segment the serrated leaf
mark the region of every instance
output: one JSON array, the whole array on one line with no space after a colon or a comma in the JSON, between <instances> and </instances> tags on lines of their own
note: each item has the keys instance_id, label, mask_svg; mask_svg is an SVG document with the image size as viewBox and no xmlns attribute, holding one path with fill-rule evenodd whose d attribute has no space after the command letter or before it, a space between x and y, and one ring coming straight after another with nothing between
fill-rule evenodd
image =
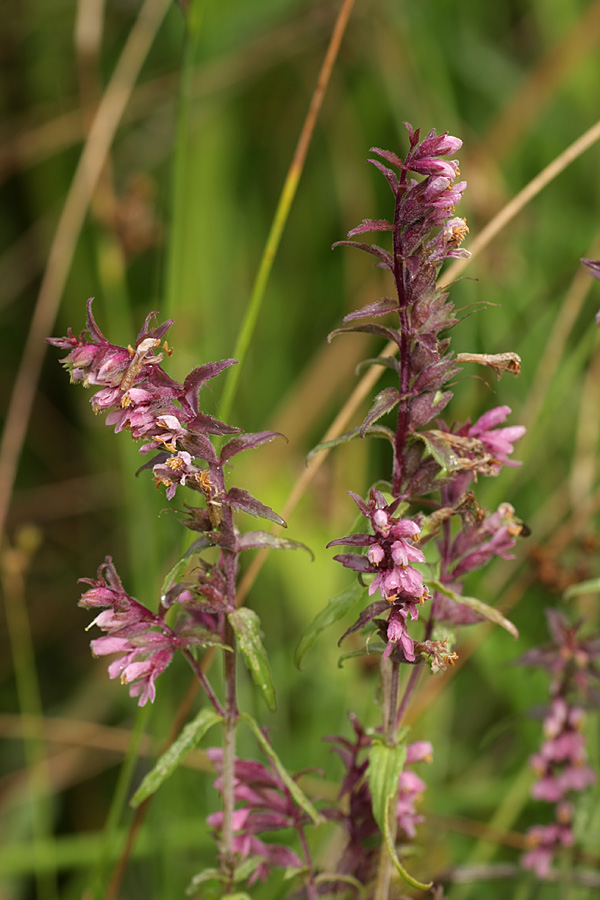
<instances>
[{"instance_id":1,"label":"serrated leaf","mask_svg":"<svg viewBox=\"0 0 600 900\"><path fill-rule=\"evenodd\" d=\"M377 394L369 411L366 416L360 429L361 437L364 437L367 430L371 425L385 414L393 409L399 402L400 398L400 394L397 388L390 387L383 390Z\"/></svg>"},{"instance_id":2,"label":"serrated leaf","mask_svg":"<svg viewBox=\"0 0 600 900\"><path fill-rule=\"evenodd\" d=\"M240 651L254 682L259 689L262 697L267 707L271 712L275 712L277 708L276 700L267 653L262 642L259 617L254 611L246 607L228 612L228 619L234 630Z\"/></svg>"},{"instance_id":3,"label":"serrated leaf","mask_svg":"<svg viewBox=\"0 0 600 900\"><path fill-rule=\"evenodd\" d=\"M133 808L137 808L144 800L155 792L160 786L178 767L189 752L202 738L207 731L218 722L223 721L222 716L210 709L202 709L195 718L184 727L176 740L158 760L154 767L145 777L129 803Z\"/></svg>"},{"instance_id":4,"label":"serrated leaf","mask_svg":"<svg viewBox=\"0 0 600 900\"><path fill-rule=\"evenodd\" d=\"M242 712L239 717L246 722L250 727L263 751L271 761L275 767L278 773L297 805L301 807L310 817L316 826L323 823L323 818L318 812L311 802L287 771L269 742L265 737L258 724L252 717Z\"/></svg>"},{"instance_id":5,"label":"serrated leaf","mask_svg":"<svg viewBox=\"0 0 600 900\"><path fill-rule=\"evenodd\" d=\"M517 640L519 636L518 631L514 624L504 617L502 613L497 609L476 598L462 595L456 593L440 582L428 579L428 585L440 593L452 599L456 602L472 609L480 615L495 624L499 625L509 632Z\"/></svg>"},{"instance_id":6,"label":"serrated leaf","mask_svg":"<svg viewBox=\"0 0 600 900\"><path fill-rule=\"evenodd\" d=\"M449 444L433 432L415 432L414 437L422 441L425 445L428 451L442 469L442 474L446 475L461 469L461 463L456 453Z\"/></svg>"},{"instance_id":7,"label":"serrated leaf","mask_svg":"<svg viewBox=\"0 0 600 900\"><path fill-rule=\"evenodd\" d=\"M377 740L372 745L369 752L369 764L367 772L368 781L372 799L372 807L373 815L382 833L385 832L389 804L397 795L400 776L403 770L407 753L406 744L401 744L395 747L390 747Z\"/></svg>"},{"instance_id":8,"label":"serrated leaf","mask_svg":"<svg viewBox=\"0 0 600 900\"><path fill-rule=\"evenodd\" d=\"M365 592L366 588L354 581L350 587L331 598L324 609L319 613L302 637L295 651L294 661L299 670L306 654L313 645L321 632L340 619L351 609Z\"/></svg>"}]
</instances>

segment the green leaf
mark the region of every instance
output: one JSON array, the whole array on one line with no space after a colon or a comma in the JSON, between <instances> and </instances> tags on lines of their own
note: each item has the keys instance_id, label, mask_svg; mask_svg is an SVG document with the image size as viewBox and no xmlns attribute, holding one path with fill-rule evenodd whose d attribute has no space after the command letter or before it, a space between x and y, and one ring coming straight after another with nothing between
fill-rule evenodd
<instances>
[{"instance_id":1,"label":"green leaf","mask_svg":"<svg viewBox=\"0 0 600 900\"><path fill-rule=\"evenodd\" d=\"M262 642L259 617L254 611L246 607L228 612L228 619L234 630L241 653L254 682L259 689L267 707L271 712L275 712L277 708L276 700L267 653Z\"/></svg>"},{"instance_id":2,"label":"green leaf","mask_svg":"<svg viewBox=\"0 0 600 900\"><path fill-rule=\"evenodd\" d=\"M295 651L294 660L297 667L301 670L301 665L306 654L313 645L321 632L342 618L364 594L367 589L355 580L350 587L330 599L325 607L317 616L302 637Z\"/></svg>"},{"instance_id":3,"label":"green leaf","mask_svg":"<svg viewBox=\"0 0 600 900\"><path fill-rule=\"evenodd\" d=\"M465 596L458 594L451 590L446 586L437 581L428 580L428 585L444 595L449 597L458 603L467 606L491 622L499 625L509 632L517 640L519 636L517 628L507 619L502 614L499 610L473 597Z\"/></svg>"},{"instance_id":4,"label":"green leaf","mask_svg":"<svg viewBox=\"0 0 600 900\"><path fill-rule=\"evenodd\" d=\"M600 593L600 579L596 578L594 579L588 580L570 586L564 591L563 596L564 600L570 600L583 594Z\"/></svg>"},{"instance_id":5,"label":"green leaf","mask_svg":"<svg viewBox=\"0 0 600 900\"><path fill-rule=\"evenodd\" d=\"M325 450L329 450L348 442L361 437L362 428L360 427L330 440L324 441L315 446L308 454L306 459L307 465L314 455ZM394 431L382 425L373 424L369 426L364 433L364 437L369 436L383 438L389 440L393 445L395 438Z\"/></svg>"},{"instance_id":6,"label":"green leaf","mask_svg":"<svg viewBox=\"0 0 600 900\"><path fill-rule=\"evenodd\" d=\"M371 791L374 817L382 833L385 832L389 802L397 796L400 776L403 770L407 752L406 744L401 744L395 747L390 747L379 741L374 741L369 752L369 764L367 773L370 791Z\"/></svg>"},{"instance_id":7,"label":"green leaf","mask_svg":"<svg viewBox=\"0 0 600 900\"><path fill-rule=\"evenodd\" d=\"M133 808L137 808L144 800L155 792L158 788L176 769L190 750L197 744L208 730L218 722L223 721L222 716L210 709L202 709L195 718L184 727L176 740L158 760L154 767L145 777L129 803Z\"/></svg>"},{"instance_id":8,"label":"green leaf","mask_svg":"<svg viewBox=\"0 0 600 900\"><path fill-rule=\"evenodd\" d=\"M388 814L384 818L384 835L387 851L397 871L406 882L414 888L423 891L429 891L433 886L433 882L427 883L421 883L406 871L398 859L390 831Z\"/></svg>"},{"instance_id":9,"label":"green leaf","mask_svg":"<svg viewBox=\"0 0 600 900\"><path fill-rule=\"evenodd\" d=\"M316 825L323 824L323 819L313 805L287 771L269 742L265 737L256 721L249 715L242 713L239 717L246 722L252 730L263 751L271 761L275 767L279 775L289 791L297 805L301 807L310 817Z\"/></svg>"},{"instance_id":10,"label":"green leaf","mask_svg":"<svg viewBox=\"0 0 600 900\"><path fill-rule=\"evenodd\" d=\"M429 432L416 432L413 434L414 438L421 440L425 445L429 453L435 460L442 469L442 475L447 475L459 470L463 467L457 454L450 444L445 440L442 432L431 431Z\"/></svg>"}]
</instances>

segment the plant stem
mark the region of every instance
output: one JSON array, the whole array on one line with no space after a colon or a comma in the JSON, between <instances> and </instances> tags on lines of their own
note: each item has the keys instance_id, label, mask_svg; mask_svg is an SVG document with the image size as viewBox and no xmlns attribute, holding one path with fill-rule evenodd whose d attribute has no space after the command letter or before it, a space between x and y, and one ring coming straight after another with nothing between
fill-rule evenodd
<instances>
[{"instance_id":1,"label":"plant stem","mask_svg":"<svg viewBox=\"0 0 600 900\"><path fill-rule=\"evenodd\" d=\"M236 699L236 660L235 635L229 620L225 616L224 633L224 642L233 648L231 652L224 652L225 693L226 697L225 720L223 730L223 764L222 779L223 815L221 857L221 869L230 881L226 891L228 893L233 885L232 879L234 867L233 842L234 784L235 766L235 737L238 714Z\"/></svg>"},{"instance_id":2,"label":"plant stem","mask_svg":"<svg viewBox=\"0 0 600 900\"><path fill-rule=\"evenodd\" d=\"M207 677L203 671L200 664L196 660L190 651L186 649L183 653L198 679L215 711L220 715L225 716L225 712L214 692Z\"/></svg>"},{"instance_id":3,"label":"plant stem","mask_svg":"<svg viewBox=\"0 0 600 900\"><path fill-rule=\"evenodd\" d=\"M382 690L382 719L384 738L387 745L393 747L395 743L396 729L396 710L398 698L399 670L399 664L389 659L382 659L381 664ZM385 843L382 838L379 858L377 878L374 900L387 900L389 894L392 866L392 862ZM397 827L396 804L396 796L390 803L389 812L389 824L392 841L395 841Z\"/></svg>"}]
</instances>

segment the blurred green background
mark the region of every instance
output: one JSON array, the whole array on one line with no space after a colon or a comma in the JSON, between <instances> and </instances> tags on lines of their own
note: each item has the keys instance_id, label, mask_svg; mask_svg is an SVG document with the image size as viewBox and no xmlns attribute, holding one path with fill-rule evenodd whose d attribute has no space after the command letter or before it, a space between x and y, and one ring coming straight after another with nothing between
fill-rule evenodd
<instances>
[{"instance_id":1,"label":"blurred green background","mask_svg":"<svg viewBox=\"0 0 600 900\"><path fill-rule=\"evenodd\" d=\"M182 548L181 528L148 477L135 478L137 450L93 416L86 391L70 386L52 348L37 379L41 340L28 357L23 349L41 297L50 310L47 263L63 213L81 186L73 178L94 117L133 28L154 29L80 229L74 214L66 240L51 252L68 274L51 334L83 329L88 295L101 329L114 344L130 344L150 309L171 318L169 374L181 379L195 364L232 355L281 191L340 4L308 0L227 0L194 4L193 36L187 42L184 10L163 1L135 2L4 0L0 44L2 122L0 136L0 410L7 411L20 365L36 391L31 417L20 407L26 436L10 501L1 565L5 609L0 660L1 811L0 900L103 897L133 817L125 802L163 743L191 679L183 661L176 661L159 681L157 703L140 723L134 702L90 655L76 578L92 577L106 554L112 555L128 590L155 609L162 577ZM230 420L248 430L274 428L288 437L237 461L234 479L279 511L304 470L304 461L357 383L356 364L382 349L363 334L325 340L348 310L385 295L390 286L364 255L330 246L363 218L389 215L390 190L366 159L372 146L405 151L404 122L462 137L461 173L469 185L459 213L468 217L471 241L520 189L597 120L600 77L600 3L578 0L477 2L357 0L331 78L243 368ZM467 367L457 382L450 417L462 421L504 403L529 431L514 455L525 464L477 486L480 503L492 507L507 499L533 530L512 563L501 561L468 581L468 592L511 611L522 640L480 625L458 636L462 665L450 678L423 679L409 713L414 737L433 741L436 760L421 774L429 784L412 872L425 878L468 865L507 864L510 881L469 882L446 889L449 898L567 897L565 885L538 885L513 871L527 826L550 820L550 810L528 800L528 758L540 741L540 724L529 711L545 702L546 677L510 665L517 655L546 639L544 606L557 604L566 585L597 574L599 363L594 315L600 303L599 285L581 273L580 256L600 256L600 147L594 146L562 172L473 261L450 290L464 317L453 333L456 351L520 353L524 366L519 380ZM376 725L377 669L368 657L337 667L339 628L321 637L299 673L291 662L298 637L331 595L349 582L324 545L350 528L356 511L345 491L365 492L390 463L379 443L355 442L331 453L289 518L289 536L310 546L315 554L271 554L247 601L261 614L280 710L269 715L241 674L240 699L270 730L271 740L291 770L320 766L329 785L341 770L321 736L349 732L347 710ZM181 897L192 875L215 860L205 817L217 802L200 752L153 801L117 894L122 899ZM589 855L600 846L599 797L583 799L578 815L579 846ZM597 598L583 596L571 610L597 626ZM223 387L222 378L203 390L204 409L216 415ZM289 888L279 878L252 891L257 898L286 896ZM326 830L313 840L316 855L334 853L335 836ZM132 734L144 727L140 758L127 754ZM592 759L598 761L597 723L588 724ZM569 898L593 897L597 888L570 887ZM239 733L242 753L257 754L249 735Z\"/></svg>"}]
</instances>

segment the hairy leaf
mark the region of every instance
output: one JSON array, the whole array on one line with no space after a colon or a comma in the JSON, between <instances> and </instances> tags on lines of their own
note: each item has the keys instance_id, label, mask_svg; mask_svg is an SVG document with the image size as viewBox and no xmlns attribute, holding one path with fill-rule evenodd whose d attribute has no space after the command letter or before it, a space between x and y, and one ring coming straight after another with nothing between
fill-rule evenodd
<instances>
[{"instance_id":1,"label":"hairy leaf","mask_svg":"<svg viewBox=\"0 0 600 900\"><path fill-rule=\"evenodd\" d=\"M364 420L360 430L361 437L364 437L369 427L380 418L395 407L399 403L400 397L400 393L396 387L388 387L377 394L371 407Z\"/></svg>"},{"instance_id":2,"label":"hairy leaf","mask_svg":"<svg viewBox=\"0 0 600 900\"><path fill-rule=\"evenodd\" d=\"M205 708L201 710L195 718L184 727L176 740L158 760L153 768L145 777L129 803L133 808L137 808L146 798L153 794L168 777L176 770L190 750L199 742L207 731L218 722L223 721L222 717L213 710Z\"/></svg>"},{"instance_id":3,"label":"hairy leaf","mask_svg":"<svg viewBox=\"0 0 600 900\"><path fill-rule=\"evenodd\" d=\"M241 653L254 682L259 689L262 697L267 707L271 712L275 712L277 708L276 700L268 657L262 641L259 617L254 611L246 607L228 612L228 619L234 630Z\"/></svg>"}]
</instances>

